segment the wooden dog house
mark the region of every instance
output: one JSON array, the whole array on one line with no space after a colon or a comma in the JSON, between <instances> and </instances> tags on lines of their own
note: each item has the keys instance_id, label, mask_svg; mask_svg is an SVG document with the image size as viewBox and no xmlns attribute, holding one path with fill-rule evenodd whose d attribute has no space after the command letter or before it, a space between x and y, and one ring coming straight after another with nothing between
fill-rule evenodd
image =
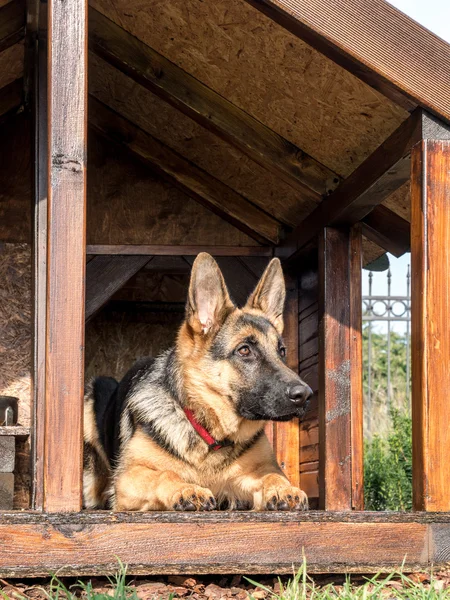
<instances>
[{"instance_id":1,"label":"wooden dog house","mask_svg":"<svg viewBox=\"0 0 450 600\"><path fill-rule=\"evenodd\" d=\"M30 508L0 513L0 571L1 575L89 574L115 571L118 556L132 573L289 572L305 553L312 571L373 570L395 566L422 567L449 560L450 496L448 488L450 353L450 300L447 283L450 255L450 46L382 0L95 0L27 0L0 0L0 241L13 250L32 246L32 341L33 353L32 498ZM288 513L132 514L81 511L82 427L85 322L114 296L116 306L141 301L135 312L143 311L155 281L171 275L151 299L164 314L174 314L193 257L203 249L218 257L235 299L243 300L270 256L282 258L289 284L286 335L290 363L318 393L305 423L276 424L269 429L278 459L292 480L306 490L317 510L302 514ZM387 250L399 256L412 247L414 513L364 513L362 458L361 266Z\"/></svg>"}]
</instances>

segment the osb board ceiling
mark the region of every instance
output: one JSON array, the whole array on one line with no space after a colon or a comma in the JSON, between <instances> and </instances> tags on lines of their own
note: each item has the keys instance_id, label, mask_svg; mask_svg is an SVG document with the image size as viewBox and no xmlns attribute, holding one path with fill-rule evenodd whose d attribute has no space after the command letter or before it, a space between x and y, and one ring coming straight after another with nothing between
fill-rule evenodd
<instances>
[{"instance_id":1,"label":"osb board ceiling","mask_svg":"<svg viewBox=\"0 0 450 600\"><path fill-rule=\"evenodd\" d=\"M90 93L218 179L270 213L281 221L289 225L296 225L317 206L315 201L302 196L298 192L236 149L136 83L94 55L89 54L89 87Z\"/></svg>"},{"instance_id":2,"label":"osb board ceiling","mask_svg":"<svg viewBox=\"0 0 450 600\"><path fill-rule=\"evenodd\" d=\"M87 235L87 242L99 244L165 244L258 245L255 241L158 177L153 175L148 168L131 158L125 150L109 142L105 142L95 132L89 131L89 161Z\"/></svg>"},{"instance_id":3,"label":"osb board ceiling","mask_svg":"<svg viewBox=\"0 0 450 600\"><path fill-rule=\"evenodd\" d=\"M410 182L408 181L392 194L389 197L383 204L399 215L403 218L410 222L411 220L411 207L410 186Z\"/></svg>"},{"instance_id":4,"label":"osb board ceiling","mask_svg":"<svg viewBox=\"0 0 450 600\"><path fill-rule=\"evenodd\" d=\"M276 24L242 0L91 0L92 5L125 29L219 93L341 175L346 176L388 136L407 116L407 112L390 101Z\"/></svg>"},{"instance_id":5,"label":"osb board ceiling","mask_svg":"<svg viewBox=\"0 0 450 600\"><path fill-rule=\"evenodd\" d=\"M23 76L24 52L24 45L20 43L14 45L0 53L0 89L19 78Z\"/></svg>"}]
</instances>

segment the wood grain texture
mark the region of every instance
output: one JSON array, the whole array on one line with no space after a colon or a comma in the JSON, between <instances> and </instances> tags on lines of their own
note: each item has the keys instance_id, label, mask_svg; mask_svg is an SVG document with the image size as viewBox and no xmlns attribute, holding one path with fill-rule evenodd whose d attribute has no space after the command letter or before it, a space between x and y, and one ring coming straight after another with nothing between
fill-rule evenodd
<instances>
[{"instance_id":1,"label":"wood grain texture","mask_svg":"<svg viewBox=\"0 0 450 600\"><path fill-rule=\"evenodd\" d=\"M429 128L434 125L434 119L428 117L422 110L418 109L371 155L348 177L338 187L333 193L326 197L310 215L296 228L285 239L278 254L287 260L294 260L306 245L326 226L335 226L350 225L363 219L380 204L393 192L404 184L410 178L410 155L412 146L426 135ZM386 220L392 211L383 206L383 215L371 219L371 228L376 229L378 223ZM395 223L400 218L392 215ZM377 243L383 241L383 237L379 236ZM386 238L386 226L382 231Z\"/></svg>"},{"instance_id":2,"label":"wood grain texture","mask_svg":"<svg viewBox=\"0 0 450 600\"><path fill-rule=\"evenodd\" d=\"M397 103L410 110L416 103L445 118L450 120L450 83L441 73L450 71L450 48L447 43L383 0L372 0L368 11L366 0L315 0L308 2L297 0L247 0L251 4L303 40ZM414 70L409 67L414 60Z\"/></svg>"},{"instance_id":3,"label":"wood grain texture","mask_svg":"<svg viewBox=\"0 0 450 600\"><path fill-rule=\"evenodd\" d=\"M364 473L363 398L363 350L362 327L362 232L361 225L357 224L351 228L350 234L349 263L350 291L350 361L351 427L351 452L352 510L364 510Z\"/></svg>"},{"instance_id":4,"label":"wood grain texture","mask_svg":"<svg viewBox=\"0 0 450 600\"><path fill-rule=\"evenodd\" d=\"M360 353L360 338L362 324L359 320L360 310L356 308L357 314L352 314L357 302L361 302L361 292L358 286L357 264L361 265L359 235L347 228L336 229L326 228L319 239L319 333L321 351L319 355L319 482L321 507L327 510L351 510L353 506L353 489L352 408L357 407L355 426L358 430L356 454L355 474L361 475L362 448L360 435L362 398L361 393L362 363ZM361 505L360 486L356 481L358 485L358 496L354 504Z\"/></svg>"},{"instance_id":5,"label":"wood grain texture","mask_svg":"<svg viewBox=\"0 0 450 600\"><path fill-rule=\"evenodd\" d=\"M85 321L88 322L101 307L132 277L152 259L148 256L136 255L125 256L121 255L114 256L95 256L93 260L89 261L86 268L86 285Z\"/></svg>"},{"instance_id":6,"label":"wood grain texture","mask_svg":"<svg viewBox=\"0 0 450 600\"><path fill-rule=\"evenodd\" d=\"M6 5L0 8L0 53L18 42L25 36L25 0L13 0Z\"/></svg>"},{"instance_id":7,"label":"wood grain texture","mask_svg":"<svg viewBox=\"0 0 450 600\"><path fill-rule=\"evenodd\" d=\"M267 127L184 71L148 46L144 44L91 7L89 17L89 47L97 55L202 125L213 131L257 162L300 190L305 197L316 198L334 188L338 182L333 172Z\"/></svg>"},{"instance_id":8,"label":"wood grain texture","mask_svg":"<svg viewBox=\"0 0 450 600\"><path fill-rule=\"evenodd\" d=\"M84 299L86 228L86 146L87 123L86 115L87 101L87 0L75 0L68 5L53 1L48 6L48 88L49 92L48 109L49 128L48 133L48 251L47 274L46 367L44 491L44 509L51 512L78 510L81 506L82 444L82 402L84 382Z\"/></svg>"},{"instance_id":9,"label":"wood grain texture","mask_svg":"<svg viewBox=\"0 0 450 600\"><path fill-rule=\"evenodd\" d=\"M292 485L298 487L300 484L299 461L300 449L300 437L299 422L297 418L293 420L285 423L274 423L274 447L275 453L278 463L288 478ZM285 272L286 290L286 300L284 321L285 327L283 336L287 350L286 360L289 367L298 373L299 369L299 342L298 319L298 280L297 275Z\"/></svg>"},{"instance_id":10,"label":"wood grain texture","mask_svg":"<svg viewBox=\"0 0 450 600\"><path fill-rule=\"evenodd\" d=\"M314 393L310 409L300 424L299 460L300 472L300 486L308 495L310 506L318 507L319 495L318 469L319 465L319 434L317 414L317 397L319 385L318 370L318 355L314 353L311 358L311 348L318 349L319 325L318 300L318 283L317 252L310 264L306 263L299 275L299 317L298 321L299 335L299 374L312 389ZM307 471L301 470L304 463L315 463L315 469Z\"/></svg>"},{"instance_id":11,"label":"wood grain texture","mask_svg":"<svg viewBox=\"0 0 450 600\"><path fill-rule=\"evenodd\" d=\"M259 242L277 244L281 225L274 219L230 188L178 154L149 134L137 127L101 102L91 97L89 104L89 122L97 132L109 139L122 144L138 158L181 190Z\"/></svg>"},{"instance_id":12,"label":"wood grain texture","mask_svg":"<svg viewBox=\"0 0 450 600\"><path fill-rule=\"evenodd\" d=\"M32 484L31 504L33 508L42 510L44 505L45 420L46 352L47 284L48 175L47 171L48 153L48 123L47 68L48 56L46 40L47 15L46 11L47 5L37 1L28 4L30 28L34 27L35 31L26 31L30 46L28 54L31 118L32 139L31 152L33 157L32 168L32 200L31 204L32 218L32 296L33 300L32 313L32 366L33 430L31 442Z\"/></svg>"},{"instance_id":13,"label":"wood grain texture","mask_svg":"<svg viewBox=\"0 0 450 600\"><path fill-rule=\"evenodd\" d=\"M292 573L292 566L300 566L304 552L311 572L371 572L400 566L405 558L405 569L429 566L429 524L385 515L370 522L342 517L331 518L325 514L296 515L251 513L235 516L229 513L202 515L175 515L169 513L119 514L111 515L83 513L56 517L44 515L26 519L19 515L5 518L0 524L0 576L46 575L57 570L60 575L76 575L109 574L117 570L117 556L127 565L129 574L170 573Z\"/></svg>"},{"instance_id":14,"label":"wood grain texture","mask_svg":"<svg viewBox=\"0 0 450 600\"><path fill-rule=\"evenodd\" d=\"M450 442L450 431L448 425L450 418L450 407L444 391L450 383L450 333L448 325L450 317L450 297L448 291L448 274L450 270L450 196L449 176L450 170L450 141L424 140L413 149L412 160L412 238L411 242L412 262L412 388L413 432L413 502L415 510L450 511L450 496L448 492L448 465Z\"/></svg>"},{"instance_id":15,"label":"wood grain texture","mask_svg":"<svg viewBox=\"0 0 450 600\"><path fill-rule=\"evenodd\" d=\"M273 249L266 247L252 246L248 247L244 246L208 246L192 245L188 246L182 245L133 245L135 244L115 245L88 244L86 250L88 255L150 255L159 256L195 256L201 252L207 252L215 256L236 256L259 257L272 257L273 253Z\"/></svg>"}]
</instances>

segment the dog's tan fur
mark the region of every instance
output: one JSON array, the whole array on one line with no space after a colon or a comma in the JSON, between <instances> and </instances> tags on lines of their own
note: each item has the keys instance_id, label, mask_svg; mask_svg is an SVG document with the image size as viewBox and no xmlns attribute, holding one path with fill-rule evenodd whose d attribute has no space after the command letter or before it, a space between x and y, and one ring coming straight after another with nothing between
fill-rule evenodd
<instances>
[{"instance_id":1,"label":"dog's tan fur","mask_svg":"<svg viewBox=\"0 0 450 600\"><path fill-rule=\"evenodd\" d=\"M259 435L264 427L265 421L248 420L237 414L233 400L233 389L240 384L240 375L228 362L212 360L208 352L225 318L229 325L245 313L270 320L275 328L265 333L250 325L239 329L227 341L231 351L243 337L251 336L269 352L275 348L283 328L284 282L278 260L272 261L245 307L237 310L229 297L222 275L215 262L209 255L200 255L194 264L189 293L187 317L179 332L175 350L178 362L181 366L184 391L184 405L193 411L196 417L216 440L230 439L235 446L216 452L211 450L197 434L188 444L186 434L191 432L191 425L185 420L182 406L176 409L181 425L174 431L172 443L178 456L162 447L139 426L133 432L121 433L123 441L117 468L112 471L100 443L96 429L92 401L88 392L85 403L85 441L98 453L98 459L108 474L100 479L93 476L90 469L85 469L85 506L104 506L108 488L112 494L114 510L200 510L215 507L215 501L227 500L231 509L248 506L256 510L282 506L286 510L299 510L307 507L307 497L303 491L291 485L279 467L265 434Z\"/></svg>"}]
</instances>

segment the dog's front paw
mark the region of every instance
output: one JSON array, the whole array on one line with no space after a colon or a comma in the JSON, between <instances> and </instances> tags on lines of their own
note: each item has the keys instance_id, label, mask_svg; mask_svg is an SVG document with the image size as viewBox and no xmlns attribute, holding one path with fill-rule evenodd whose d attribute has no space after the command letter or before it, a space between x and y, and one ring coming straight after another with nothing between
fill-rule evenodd
<instances>
[{"instance_id":1,"label":"dog's front paw","mask_svg":"<svg viewBox=\"0 0 450 600\"><path fill-rule=\"evenodd\" d=\"M216 509L216 501L212 493L209 489L194 485L187 485L182 487L172 496L171 503L173 510L180 511L208 511Z\"/></svg>"},{"instance_id":2,"label":"dog's front paw","mask_svg":"<svg viewBox=\"0 0 450 600\"><path fill-rule=\"evenodd\" d=\"M276 510L283 511L299 511L308 510L308 499L306 494L301 489L291 486L287 483L285 486L275 485L277 486L271 485L264 489L263 502L265 509L272 511Z\"/></svg>"}]
</instances>

